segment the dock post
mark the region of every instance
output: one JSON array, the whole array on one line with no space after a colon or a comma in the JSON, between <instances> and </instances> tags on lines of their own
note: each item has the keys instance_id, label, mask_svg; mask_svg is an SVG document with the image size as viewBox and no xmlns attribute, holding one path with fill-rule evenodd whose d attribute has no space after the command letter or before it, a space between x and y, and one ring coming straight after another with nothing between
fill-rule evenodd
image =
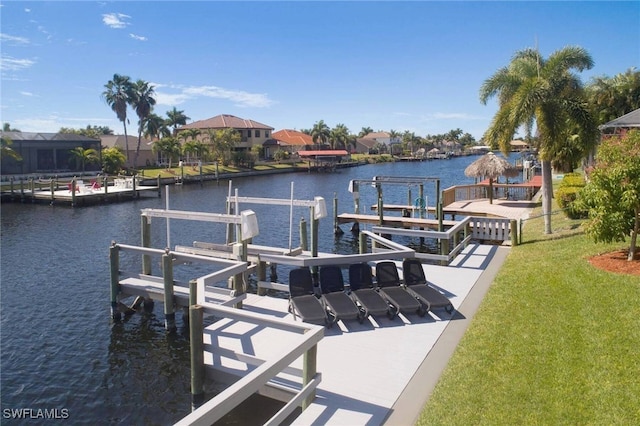
<instances>
[{"instance_id":1,"label":"dock post","mask_svg":"<svg viewBox=\"0 0 640 426\"><path fill-rule=\"evenodd\" d=\"M135 173L132 177L132 194L133 198L139 198L139 193L137 193L136 188L136 184L137 176Z\"/></svg>"},{"instance_id":2,"label":"dock post","mask_svg":"<svg viewBox=\"0 0 640 426\"><path fill-rule=\"evenodd\" d=\"M311 257L318 257L318 230L319 220L315 218L315 207L312 206L310 216L311 240ZM312 266L311 268L314 281L314 286L318 281L318 266Z\"/></svg>"},{"instance_id":3,"label":"dock post","mask_svg":"<svg viewBox=\"0 0 640 426\"><path fill-rule=\"evenodd\" d=\"M443 232L443 208L442 201L440 200L437 205L438 226L438 230L439 232Z\"/></svg>"},{"instance_id":4,"label":"dock post","mask_svg":"<svg viewBox=\"0 0 640 426\"><path fill-rule=\"evenodd\" d=\"M412 192L411 187L408 187L408 200L407 205L409 206L413 206L414 204L412 197Z\"/></svg>"},{"instance_id":5,"label":"dock post","mask_svg":"<svg viewBox=\"0 0 640 426\"><path fill-rule=\"evenodd\" d=\"M518 230L517 221L515 220L511 220L510 223L511 243L512 247L518 245Z\"/></svg>"},{"instance_id":6,"label":"dock post","mask_svg":"<svg viewBox=\"0 0 640 426\"><path fill-rule=\"evenodd\" d=\"M333 207L334 215L334 235L341 235L344 233L338 225L337 213L338 211L338 200L337 195L334 191Z\"/></svg>"},{"instance_id":7,"label":"dock post","mask_svg":"<svg viewBox=\"0 0 640 426\"><path fill-rule=\"evenodd\" d=\"M264 261L258 261L257 265L256 266L256 276L258 281L266 281L266 262ZM257 291L258 296L263 296L267 293L265 288L258 286Z\"/></svg>"},{"instance_id":8,"label":"dock post","mask_svg":"<svg viewBox=\"0 0 640 426\"><path fill-rule=\"evenodd\" d=\"M438 207L442 202L443 197L442 197L440 189L440 181L439 179L435 181L436 185L435 191L436 195L435 205L437 210ZM438 215L437 218L440 218L442 211L437 211L436 214Z\"/></svg>"},{"instance_id":9,"label":"dock post","mask_svg":"<svg viewBox=\"0 0 640 426\"><path fill-rule=\"evenodd\" d=\"M14 178L12 177L10 177L10 188L11 198L13 201L14 197Z\"/></svg>"},{"instance_id":10,"label":"dock post","mask_svg":"<svg viewBox=\"0 0 640 426\"><path fill-rule=\"evenodd\" d=\"M51 205L55 204L54 203L55 197L55 183L54 178L51 178L50 183L51 201Z\"/></svg>"},{"instance_id":11,"label":"dock post","mask_svg":"<svg viewBox=\"0 0 640 426\"><path fill-rule=\"evenodd\" d=\"M119 291L119 249L114 240L111 244L109 253L110 261L110 275L111 273L110 288L111 316L114 321L119 321L121 318L121 314L118 309L118 303L117 298Z\"/></svg>"},{"instance_id":12,"label":"dock post","mask_svg":"<svg viewBox=\"0 0 640 426\"><path fill-rule=\"evenodd\" d=\"M151 242L151 228L150 219L145 215L141 215L141 229L142 247L150 248ZM142 254L142 274L148 275L152 275L152 267L151 256L147 254Z\"/></svg>"},{"instance_id":13,"label":"dock post","mask_svg":"<svg viewBox=\"0 0 640 426\"><path fill-rule=\"evenodd\" d=\"M205 374L203 332L203 308L199 305L191 305L189 309L190 350L191 378L192 410L197 409L204 401L204 380Z\"/></svg>"},{"instance_id":14,"label":"dock post","mask_svg":"<svg viewBox=\"0 0 640 426\"><path fill-rule=\"evenodd\" d=\"M244 283L246 278L246 272L242 272L237 274L236 274L231 278L232 282L232 287L234 292L234 296L238 296L245 293L244 287ZM243 242L236 242L233 246L233 252L236 258L236 260L246 262L247 260L247 242L245 241ZM242 301L241 301L233 305L235 309L242 309ZM237 229L237 235L241 235L241 231Z\"/></svg>"},{"instance_id":15,"label":"dock post","mask_svg":"<svg viewBox=\"0 0 640 426\"><path fill-rule=\"evenodd\" d=\"M300 244L303 251L307 251L308 249L308 243L307 226L306 222L304 218L301 218L300 223Z\"/></svg>"},{"instance_id":16,"label":"dock post","mask_svg":"<svg viewBox=\"0 0 640 426\"><path fill-rule=\"evenodd\" d=\"M366 254L366 235L362 233L360 233L359 236L359 254Z\"/></svg>"},{"instance_id":17,"label":"dock post","mask_svg":"<svg viewBox=\"0 0 640 426\"><path fill-rule=\"evenodd\" d=\"M359 188L359 184L356 180L353 183L353 187L354 207L354 213L356 214L360 214L360 207Z\"/></svg>"},{"instance_id":18,"label":"dock post","mask_svg":"<svg viewBox=\"0 0 640 426\"><path fill-rule=\"evenodd\" d=\"M316 374L317 349L317 345L314 345L305 352L303 356L303 380L302 387L304 388L307 384L311 382ZM312 402L315 398L315 390L307 397L302 401L301 408L304 411Z\"/></svg>"},{"instance_id":19,"label":"dock post","mask_svg":"<svg viewBox=\"0 0 640 426\"><path fill-rule=\"evenodd\" d=\"M376 184L378 196L377 203L377 207L379 215L379 225L382 226L383 224L384 213L383 210L384 209L383 202L382 186L378 182L377 186Z\"/></svg>"},{"instance_id":20,"label":"dock post","mask_svg":"<svg viewBox=\"0 0 640 426\"><path fill-rule=\"evenodd\" d=\"M159 173L157 177L157 182L158 196L160 199L161 195L161 178Z\"/></svg>"},{"instance_id":21,"label":"dock post","mask_svg":"<svg viewBox=\"0 0 640 426\"><path fill-rule=\"evenodd\" d=\"M172 267L173 257L167 248L162 256L162 264L164 288L164 301L165 323L165 327L167 331L172 332L176 331L174 303L173 280L173 271Z\"/></svg>"}]
</instances>

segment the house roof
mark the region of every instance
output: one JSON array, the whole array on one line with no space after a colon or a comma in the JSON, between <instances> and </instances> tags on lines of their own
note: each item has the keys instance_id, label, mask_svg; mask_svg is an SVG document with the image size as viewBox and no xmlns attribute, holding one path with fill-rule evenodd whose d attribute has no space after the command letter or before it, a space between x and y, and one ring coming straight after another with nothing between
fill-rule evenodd
<instances>
[{"instance_id":1,"label":"house roof","mask_svg":"<svg viewBox=\"0 0 640 426\"><path fill-rule=\"evenodd\" d=\"M118 147L124 150L126 146L125 141L125 135L101 135L101 145L108 147ZM137 136L127 135L129 150L135 150L137 147ZM140 148L142 150L152 150L153 142L146 139L142 137Z\"/></svg>"},{"instance_id":2,"label":"house roof","mask_svg":"<svg viewBox=\"0 0 640 426\"><path fill-rule=\"evenodd\" d=\"M287 129L283 129L272 133L271 137L277 140L282 143L289 145L305 146L314 144L311 136L299 131Z\"/></svg>"},{"instance_id":3,"label":"house roof","mask_svg":"<svg viewBox=\"0 0 640 426\"><path fill-rule=\"evenodd\" d=\"M363 145L368 148L372 148L375 147L378 142L374 139L368 138L369 137L366 137L362 138L357 138L356 141L359 144Z\"/></svg>"},{"instance_id":4,"label":"house roof","mask_svg":"<svg viewBox=\"0 0 640 426\"><path fill-rule=\"evenodd\" d=\"M390 138L390 134L387 132L371 132L373 133L368 133L365 137L369 139L382 138Z\"/></svg>"},{"instance_id":5,"label":"house roof","mask_svg":"<svg viewBox=\"0 0 640 426\"><path fill-rule=\"evenodd\" d=\"M68 142L72 141L81 142L97 142L97 139L83 135L64 133L50 133L28 132L18 132L13 131L9 132L1 132L2 136L7 137L13 141L64 141Z\"/></svg>"},{"instance_id":6,"label":"house roof","mask_svg":"<svg viewBox=\"0 0 640 426\"><path fill-rule=\"evenodd\" d=\"M612 128L631 128L640 127L640 109L637 109L624 115L600 126L599 127L600 130Z\"/></svg>"},{"instance_id":7,"label":"house roof","mask_svg":"<svg viewBox=\"0 0 640 426\"><path fill-rule=\"evenodd\" d=\"M177 131L184 129L222 129L226 128L241 129L258 129L273 130L273 127L271 127L253 120L244 119L231 115L223 114L208 119L196 121L194 122L180 127Z\"/></svg>"}]
</instances>

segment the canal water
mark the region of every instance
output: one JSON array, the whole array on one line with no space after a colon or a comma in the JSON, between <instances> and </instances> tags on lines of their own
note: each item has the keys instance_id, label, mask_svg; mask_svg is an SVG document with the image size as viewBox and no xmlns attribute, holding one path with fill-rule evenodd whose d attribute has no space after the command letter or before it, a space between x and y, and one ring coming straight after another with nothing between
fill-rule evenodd
<instances>
[{"instance_id":1,"label":"canal water","mask_svg":"<svg viewBox=\"0 0 640 426\"><path fill-rule=\"evenodd\" d=\"M109 290L109 246L111 242L140 245L140 210L146 208L165 208L167 201L164 190L161 198L147 195L134 201L77 208L39 204L4 203L1 212L1 291L0 295L1 339L1 424L23 424L15 416L40 417L32 423L44 423L42 416L51 416L75 424L133 424L160 425L171 424L190 412L189 343L178 314L178 333L169 335L164 330L163 307L158 303L151 315L137 315L114 325L110 319ZM334 237L332 220L334 193L338 199L338 213L353 212L353 198L348 189L350 179L370 179L374 176L416 176L440 178L442 190L452 185L473 183L473 179L464 176L464 168L479 157L472 156L424 162L403 162L361 166L322 174L297 173L241 178L232 181L240 196L291 198L292 184L294 198L308 200L320 195L326 199L329 216L319 224L319 250L329 252L350 253L357 249L357 241L349 231L349 225L342 225L344 236ZM309 221L309 208L295 208L291 234L289 207L253 205L242 205L257 212L260 234L253 240L257 244L284 247L299 245L299 222L302 217ZM169 187L169 206L176 209L224 213L224 202L229 189L228 181L213 182ZM169 233L170 245L191 245L193 241L225 242L223 225L171 220ZM165 219L152 219L152 247L163 248L167 245L167 228ZM384 186L385 203L407 204L409 187ZM375 188L364 186L360 191L362 213L377 201ZM426 184L425 190L429 207L435 204L435 184ZM228 419L229 424L248 424L252 419L240 413ZM418 197L418 187L412 187L412 198Z\"/></svg>"}]
</instances>

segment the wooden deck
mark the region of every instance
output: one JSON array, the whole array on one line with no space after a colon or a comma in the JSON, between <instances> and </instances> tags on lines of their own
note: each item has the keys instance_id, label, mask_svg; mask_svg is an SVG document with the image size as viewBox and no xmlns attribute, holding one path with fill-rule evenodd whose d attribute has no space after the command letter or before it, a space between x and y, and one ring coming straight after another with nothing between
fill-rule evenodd
<instances>
[{"instance_id":1,"label":"wooden deck","mask_svg":"<svg viewBox=\"0 0 640 426\"><path fill-rule=\"evenodd\" d=\"M438 227L438 220L405 217L393 216L384 216L381 224L379 215L352 214L348 213L344 213L337 215L338 224L350 223L357 222L363 224L381 225L395 227L415 227L437 229ZM443 226L453 226L459 222L443 220Z\"/></svg>"},{"instance_id":2,"label":"wooden deck","mask_svg":"<svg viewBox=\"0 0 640 426\"><path fill-rule=\"evenodd\" d=\"M378 425L386 422L399 400L406 397L403 393L434 346L451 323L468 319L472 314L456 311L451 315L441 310L422 317L415 315L400 315L391 321L386 317L370 318L360 325L357 321L341 321L332 328L325 330L325 337L318 343L317 370L322 376L315 401L292 424L299 425L327 424L346 425ZM239 352L243 351L262 360L277 356L287 344L286 340L295 336L273 329L223 318L205 329L205 340L210 351L205 353L205 361L210 369L216 364L216 370L235 375L244 375L251 367L241 361L220 357L221 347ZM451 266L424 265L426 275L430 283L439 288L450 298L455 308L459 308L491 261L498 248L494 246L474 245L468 247L455 260ZM250 294L244 302L242 309L292 320L292 315L287 312L288 301L284 299ZM295 378L284 372L276 380L282 386L298 387ZM302 369L302 358L289 367L297 370ZM401 413L413 419L420 413ZM424 401L417 403L421 407Z\"/></svg>"},{"instance_id":3,"label":"wooden deck","mask_svg":"<svg viewBox=\"0 0 640 426\"><path fill-rule=\"evenodd\" d=\"M144 186L137 186L134 191L133 188L110 186L105 190L105 188L97 189L92 189L86 186L74 194L68 189L57 189L53 191L46 189L14 189L14 191L3 191L1 196L14 200L48 202L52 204L65 204L76 205L93 204L103 202L110 200L120 200L137 198L141 193L152 193L160 195L158 186Z\"/></svg>"}]
</instances>

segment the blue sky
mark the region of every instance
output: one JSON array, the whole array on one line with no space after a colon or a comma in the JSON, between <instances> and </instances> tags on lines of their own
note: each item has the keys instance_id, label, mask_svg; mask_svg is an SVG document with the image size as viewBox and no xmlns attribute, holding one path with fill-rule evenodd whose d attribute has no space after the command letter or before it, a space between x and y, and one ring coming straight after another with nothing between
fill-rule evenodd
<instances>
[{"instance_id":1,"label":"blue sky","mask_svg":"<svg viewBox=\"0 0 640 426\"><path fill-rule=\"evenodd\" d=\"M278 129L308 129L321 118L331 127L343 122L354 134L367 127L378 130L414 131L418 136L443 133L458 128L480 139L497 109L494 101L482 106L478 94L482 82L509 62L516 50L538 46L544 57L568 44L582 46L593 56L595 67L579 75L586 84L594 76L612 76L640 65L640 2L491 2L487 1L409 2L248 2L178 1L52 2L2 1L0 9L1 74L0 119L23 131L55 132L62 127L106 126L122 134L122 126L100 95L115 72L154 84L158 100L154 112L164 117L175 105L194 121L226 113L263 123ZM137 126L135 112L129 111L131 132Z\"/></svg>"}]
</instances>

